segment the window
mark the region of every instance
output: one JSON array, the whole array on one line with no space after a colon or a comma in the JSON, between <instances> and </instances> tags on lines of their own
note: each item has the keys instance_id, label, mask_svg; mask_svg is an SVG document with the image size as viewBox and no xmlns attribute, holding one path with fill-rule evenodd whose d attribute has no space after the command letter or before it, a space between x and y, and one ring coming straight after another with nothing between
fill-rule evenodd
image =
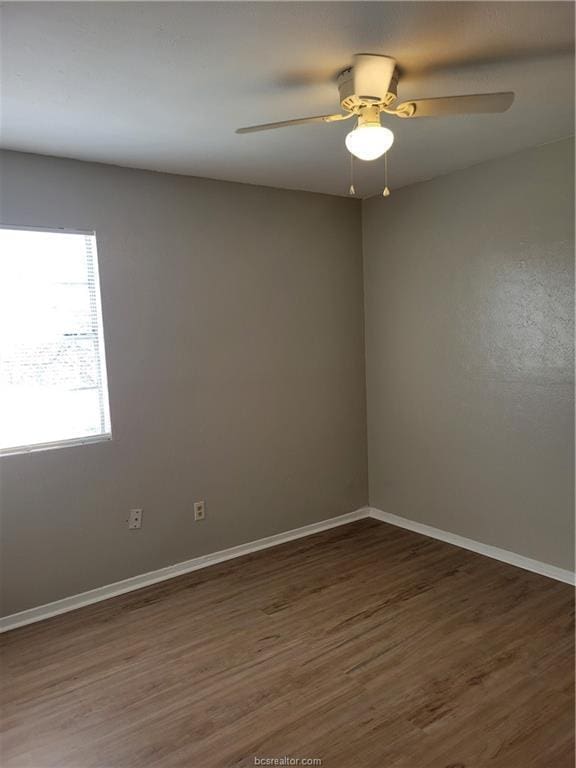
<instances>
[{"instance_id":1,"label":"window","mask_svg":"<svg viewBox=\"0 0 576 768\"><path fill-rule=\"evenodd\" d=\"M9 454L101 440L111 437L95 233L0 227L0 453Z\"/></svg>"}]
</instances>

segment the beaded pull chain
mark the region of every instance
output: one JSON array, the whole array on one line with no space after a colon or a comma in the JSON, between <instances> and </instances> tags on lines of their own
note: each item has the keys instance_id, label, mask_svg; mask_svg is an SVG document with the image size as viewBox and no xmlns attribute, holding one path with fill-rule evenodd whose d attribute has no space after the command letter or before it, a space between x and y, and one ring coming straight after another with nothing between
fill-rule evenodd
<instances>
[{"instance_id":1,"label":"beaded pull chain","mask_svg":"<svg viewBox=\"0 0 576 768\"><path fill-rule=\"evenodd\" d=\"M385 184L382 195L386 197L390 196L390 190L388 186L388 153L385 153L384 157L385 167L384 169L385 173Z\"/></svg>"},{"instance_id":2,"label":"beaded pull chain","mask_svg":"<svg viewBox=\"0 0 576 768\"><path fill-rule=\"evenodd\" d=\"M354 196L356 193L354 183L354 157L350 152L350 180L349 195Z\"/></svg>"}]
</instances>

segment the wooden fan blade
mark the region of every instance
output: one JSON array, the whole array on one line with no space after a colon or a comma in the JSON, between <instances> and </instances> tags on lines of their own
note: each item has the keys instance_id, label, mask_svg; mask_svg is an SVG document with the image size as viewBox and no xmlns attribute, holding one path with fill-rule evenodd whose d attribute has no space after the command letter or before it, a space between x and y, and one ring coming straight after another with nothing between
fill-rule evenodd
<instances>
[{"instance_id":1,"label":"wooden fan blade","mask_svg":"<svg viewBox=\"0 0 576 768\"><path fill-rule=\"evenodd\" d=\"M325 122L326 123L338 121L347 119L353 116L353 113L341 114L326 115L302 118L253 126L240 128L235 131L238 134L242 134L268 130L296 125Z\"/></svg>"},{"instance_id":2,"label":"wooden fan blade","mask_svg":"<svg viewBox=\"0 0 576 768\"><path fill-rule=\"evenodd\" d=\"M496 113L506 111L512 104L515 96L513 92L503 92L499 93L468 95L414 100L402 103L394 108L394 112L400 117L408 118L417 117L428 117L478 113Z\"/></svg>"}]
</instances>

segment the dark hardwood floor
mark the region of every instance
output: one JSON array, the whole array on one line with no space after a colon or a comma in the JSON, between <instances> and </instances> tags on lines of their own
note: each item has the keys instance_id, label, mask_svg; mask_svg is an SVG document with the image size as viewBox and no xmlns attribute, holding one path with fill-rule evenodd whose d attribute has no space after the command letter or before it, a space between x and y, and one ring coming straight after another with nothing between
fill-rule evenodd
<instances>
[{"instance_id":1,"label":"dark hardwood floor","mask_svg":"<svg viewBox=\"0 0 576 768\"><path fill-rule=\"evenodd\" d=\"M376 521L364 520L200 571L31 626L9 632L2 637L3 675L2 768L229 768L255 765L255 758L316 758L329 768L574 768L573 591L569 586Z\"/></svg>"}]
</instances>

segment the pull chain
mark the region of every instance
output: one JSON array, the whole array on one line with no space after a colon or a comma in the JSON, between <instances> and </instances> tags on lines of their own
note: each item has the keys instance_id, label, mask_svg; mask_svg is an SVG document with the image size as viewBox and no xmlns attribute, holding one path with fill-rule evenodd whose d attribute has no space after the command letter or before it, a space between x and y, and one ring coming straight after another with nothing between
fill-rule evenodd
<instances>
[{"instance_id":1,"label":"pull chain","mask_svg":"<svg viewBox=\"0 0 576 768\"><path fill-rule=\"evenodd\" d=\"M382 193L384 197L388 197L390 194L390 190L388 186L388 153L386 152L384 156L384 161L385 165L384 169L385 173L385 184L384 188L383 193Z\"/></svg>"},{"instance_id":2,"label":"pull chain","mask_svg":"<svg viewBox=\"0 0 576 768\"><path fill-rule=\"evenodd\" d=\"M354 180L354 157L350 152L350 180L349 195L353 196L357 193L355 191Z\"/></svg>"}]
</instances>

